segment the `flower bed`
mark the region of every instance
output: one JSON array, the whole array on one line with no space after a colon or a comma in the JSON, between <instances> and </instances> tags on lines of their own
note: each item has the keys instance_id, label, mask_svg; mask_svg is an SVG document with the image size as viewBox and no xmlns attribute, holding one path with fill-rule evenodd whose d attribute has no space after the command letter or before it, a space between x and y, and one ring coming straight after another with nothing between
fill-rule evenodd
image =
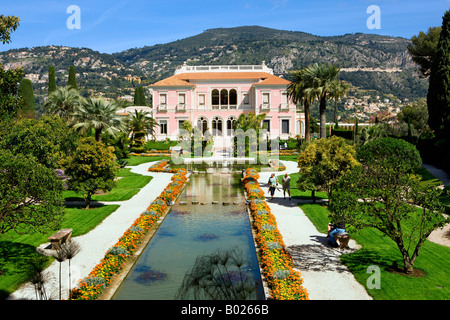
<instances>
[{"instance_id":1,"label":"flower bed","mask_svg":"<svg viewBox=\"0 0 450 320\"><path fill-rule=\"evenodd\" d=\"M94 268L87 277L81 280L79 287L72 290L69 299L74 300L96 300L100 295L111 282L114 276L122 271L125 263L135 252L143 238L159 219L168 209L169 204L178 196L187 180L185 169L175 169L171 171L175 173L171 179L172 181L162 192L133 223L126 231L114 246L108 250L103 259Z\"/></svg>"},{"instance_id":2,"label":"flower bed","mask_svg":"<svg viewBox=\"0 0 450 320\"><path fill-rule=\"evenodd\" d=\"M161 160L152 165L148 170L148 171L153 172L159 172L176 173L180 173L187 174L187 170L183 168L173 168L175 169L170 168L169 164L170 164L169 160Z\"/></svg>"},{"instance_id":3,"label":"flower bed","mask_svg":"<svg viewBox=\"0 0 450 320\"><path fill-rule=\"evenodd\" d=\"M251 199L249 207L253 220L253 225L256 231L255 240L260 250L260 259L264 273L268 283L272 300L308 300L308 295L307 290L301 286L303 281L299 272L293 269L293 261L290 255L286 249L281 234L278 230L275 218L266 202L263 193L263 198L256 198ZM253 190L258 188L262 191L257 180L259 176L255 169L246 169L243 180L244 188L247 192L247 196L261 193Z\"/></svg>"},{"instance_id":4,"label":"flower bed","mask_svg":"<svg viewBox=\"0 0 450 320\"><path fill-rule=\"evenodd\" d=\"M270 167L276 169L278 171L282 171L286 170L286 167L283 163L278 160L270 159L269 162Z\"/></svg>"}]
</instances>

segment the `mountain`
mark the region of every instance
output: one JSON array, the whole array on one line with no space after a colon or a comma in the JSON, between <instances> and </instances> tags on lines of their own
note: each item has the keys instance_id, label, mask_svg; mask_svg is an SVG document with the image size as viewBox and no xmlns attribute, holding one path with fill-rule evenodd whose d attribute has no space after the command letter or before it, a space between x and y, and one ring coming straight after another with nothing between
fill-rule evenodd
<instances>
[{"instance_id":1,"label":"mountain","mask_svg":"<svg viewBox=\"0 0 450 320\"><path fill-rule=\"evenodd\" d=\"M134 88L137 84L147 85L172 75L177 67L185 63L193 65L261 64L263 60L278 75L289 78L289 71L301 68L316 62L321 63L334 63L342 68L340 77L359 89L373 91L380 95L389 95L402 99L414 99L426 96L427 88L427 81L419 78L417 70L407 51L408 39L371 34L356 33L339 36L323 37L301 32L287 31L255 26L209 29L200 34L168 43L131 49L113 54L103 54L90 49L52 46L18 49L0 52L0 62L7 68L23 66L28 78L32 79L36 95L42 100L46 94L48 65L54 65L57 72L57 85L65 85L68 67L73 64L77 72L77 78L83 94L101 94L114 99L133 94Z\"/></svg>"},{"instance_id":2,"label":"mountain","mask_svg":"<svg viewBox=\"0 0 450 320\"><path fill-rule=\"evenodd\" d=\"M348 34L341 36L321 37L302 32L285 31L255 26L246 26L242 27L209 29L198 35L169 43L128 50L112 55L125 64L143 71L148 77L156 80L172 75L176 67L186 62L192 65L215 64L259 64L263 61L279 75L288 77L288 71L307 66L313 63L334 63L342 67L341 78L350 82L355 86L368 90L373 89L385 94L393 94L400 98L418 98L426 95L427 82L417 76L417 69L407 51L408 39L370 34Z\"/></svg>"}]
</instances>

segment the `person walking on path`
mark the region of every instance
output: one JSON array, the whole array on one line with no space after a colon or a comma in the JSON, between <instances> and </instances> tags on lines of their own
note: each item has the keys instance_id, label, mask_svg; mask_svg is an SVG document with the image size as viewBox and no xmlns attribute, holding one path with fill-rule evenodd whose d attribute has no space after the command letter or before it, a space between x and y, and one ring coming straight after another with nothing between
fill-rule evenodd
<instances>
[{"instance_id":1,"label":"person walking on path","mask_svg":"<svg viewBox=\"0 0 450 320\"><path fill-rule=\"evenodd\" d=\"M269 187L269 191L271 195L271 200L273 200L274 196L275 190L278 184L278 182L276 178L274 173L272 173L270 178L269 179L268 183Z\"/></svg>"},{"instance_id":2,"label":"person walking on path","mask_svg":"<svg viewBox=\"0 0 450 320\"><path fill-rule=\"evenodd\" d=\"M291 179L288 173L286 173L284 177L282 179L282 184L284 200L286 197L286 192L287 192L289 196L289 200L291 200L290 185L290 179Z\"/></svg>"}]
</instances>

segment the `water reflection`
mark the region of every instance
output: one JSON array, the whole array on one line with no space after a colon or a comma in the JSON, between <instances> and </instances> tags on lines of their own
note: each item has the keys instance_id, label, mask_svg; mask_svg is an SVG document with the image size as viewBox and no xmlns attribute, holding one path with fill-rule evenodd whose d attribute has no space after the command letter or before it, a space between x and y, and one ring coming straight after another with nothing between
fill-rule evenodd
<instances>
[{"instance_id":1,"label":"water reflection","mask_svg":"<svg viewBox=\"0 0 450 320\"><path fill-rule=\"evenodd\" d=\"M194 266L197 259L214 253L219 250L224 251L238 247L246 264L241 270L246 272L246 277L253 279L253 292L250 299L262 299L263 291L260 281L259 267L257 262L248 215L245 210L245 201L239 175L218 174L192 174L189 182L170 212L112 299L156 300L161 299L169 300L174 299L183 283L185 276ZM158 278L162 274L166 275L163 280ZM233 277L233 272L227 276ZM176 298L183 298L179 294Z\"/></svg>"}]
</instances>

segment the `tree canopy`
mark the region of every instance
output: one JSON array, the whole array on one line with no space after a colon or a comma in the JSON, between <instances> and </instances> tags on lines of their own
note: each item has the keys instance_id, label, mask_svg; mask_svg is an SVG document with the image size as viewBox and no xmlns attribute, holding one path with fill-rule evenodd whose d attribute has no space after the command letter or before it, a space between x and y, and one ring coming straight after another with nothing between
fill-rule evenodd
<instances>
[{"instance_id":1,"label":"tree canopy","mask_svg":"<svg viewBox=\"0 0 450 320\"><path fill-rule=\"evenodd\" d=\"M57 169L59 160L70 154L75 150L78 138L78 135L68 127L67 123L63 119L56 117L47 115L39 119L20 119L14 122L4 122L0 127L0 149L7 149L16 154L22 154L26 156L35 157L39 163L49 168Z\"/></svg>"},{"instance_id":2,"label":"tree canopy","mask_svg":"<svg viewBox=\"0 0 450 320\"><path fill-rule=\"evenodd\" d=\"M407 48L409 53L411 56L413 61L419 66L419 70L422 77L426 78L430 76L431 65L432 65L436 52L437 46L441 31L441 27L430 27L427 33L421 31L418 35L414 35L411 40L411 44L409 44Z\"/></svg>"},{"instance_id":3,"label":"tree canopy","mask_svg":"<svg viewBox=\"0 0 450 320\"><path fill-rule=\"evenodd\" d=\"M62 181L57 176L55 170L46 167L38 162L35 157L21 154L15 154L8 150L0 149L0 233L4 233L13 230L19 234L37 232L44 233L58 228L60 224L63 212Z\"/></svg>"},{"instance_id":4,"label":"tree canopy","mask_svg":"<svg viewBox=\"0 0 450 320\"><path fill-rule=\"evenodd\" d=\"M298 162L300 177L297 183L299 189L303 191L310 190L324 190L327 194L330 200L335 186L343 174L359 164L355 157L356 153L354 147L350 145L342 138L335 136L327 138L314 141L309 144L299 153Z\"/></svg>"},{"instance_id":5,"label":"tree canopy","mask_svg":"<svg viewBox=\"0 0 450 320\"><path fill-rule=\"evenodd\" d=\"M99 141L97 141L92 137L88 137L80 140L78 147L73 154L61 160L60 165L65 169L65 174L69 176L69 187L74 190L82 193L86 204L86 208L89 209L92 196L97 190L109 191L114 187L116 174L118 169L118 165L115 159L114 148L106 145Z\"/></svg>"},{"instance_id":6,"label":"tree canopy","mask_svg":"<svg viewBox=\"0 0 450 320\"><path fill-rule=\"evenodd\" d=\"M332 218L342 220L356 229L371 227L377 229L394 241L402 256L404 263L405 272L411 273L421 247L432 231L442 226L447 222L442 213L442 207L438 197L442 191L432 184L421 181L420 177L414 174L415 170L421 165L421 158L416 148L411 144L405 141L392 138L380 138L367 143L358 150L357 157L362 165L356 166L342 177L337 184L332 196L330 208Z\"/></svg>"},{"instance_id":7,"label":"tree canopy","mask_svg":"<svg viewBox=\"0 0 450 320\"><path fill-rule=\"evenodd\" d=\"M429 88L427 98L429 117L429 124L430 126L438 137L450 137L450 9L444 14L442 26L435 54L432 61L429 82Z\"/></svg>"},{"instance_id":8,"label":"tree canopy","mask_svg":"<svg viewBox=\"0 0 450 320\"><path fill-rule=\"evenodd\" d=\"M18 90L18 94L23 100L22 108L18 111L19 116L32 119L36 117L36 110L35 99L33 91L33 86L31 80L24 78L21 82Z\"/></svg>"}]
</instances>

